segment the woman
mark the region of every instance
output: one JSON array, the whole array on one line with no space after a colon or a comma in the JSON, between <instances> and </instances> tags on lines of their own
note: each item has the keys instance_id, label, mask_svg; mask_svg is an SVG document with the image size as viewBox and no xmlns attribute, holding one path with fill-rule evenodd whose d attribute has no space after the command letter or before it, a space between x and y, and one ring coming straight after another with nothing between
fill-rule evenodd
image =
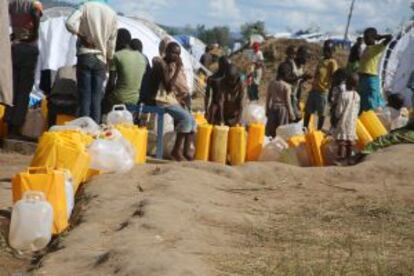
<instances>
[{"instance_id":1,"label":"woman","mask_svg":"<svg viewBox=\"0 0 414 276\"><path fill-rule=\"evenodd\" d=\"M176 128L177 136L174 147L171 154L172 159L177 161L192 160L193 158L191 151L191 147L193 143L196 124L190 112L190 105L189 101L190 95L190 90L187 84L187 80L185 75L181 58L181 47L175 42L171 42L166 45L164 56L160 46L161 58L155 58L153 61L153 70L155 85L158 89L155 99L158 106L163 106L168 114L171 115L176 123ZM184 143L184 150L182 148ZM162 44L166 44L164 41Z\"/></svg>"}]
</instances>

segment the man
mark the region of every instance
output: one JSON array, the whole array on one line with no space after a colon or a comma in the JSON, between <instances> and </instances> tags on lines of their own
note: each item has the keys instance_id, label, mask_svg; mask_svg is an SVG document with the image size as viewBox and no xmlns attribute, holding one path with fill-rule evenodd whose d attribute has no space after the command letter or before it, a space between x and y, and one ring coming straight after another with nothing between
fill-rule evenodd
<instances>
[{"instance_id":1,"label":"man","mask_svg":"<svg viewBox=\"0 0 414 276\"><path fill-rule=\"evenodd\" d=\"M66 24L68 31L78 36L78 50L77 54L78 58L77 71L78 87L80 110L79 115L90 117L100 124L101 119L101 104L103 92L103 86L106 76L106 70L114 55L116 43L117 29L117 16L115 12L101 0L92 1L88 0L76 11L67 19Z\"/></svg>"},{"instance_id":2,"label":"man","mask_svg":"<svg viewBox=\"0 0 414 276\"><path fill-rule=\"evenodd\" d=\"M381 87L379 73L379 63L388 45L392 40L392 35L379 35L377 30L374 28L369 28L364 31L364 41L367 46L361 56L359 69L360 79L359 87L358 91L361 97L361 112L365 111L381 109L384 105L384 100L381 93Z\"/></svg>"},{"instance_id":3,"label":"man","mask_svg":"<svg viewBox=\"0 0 414 276\"><path fill-rule=\"evenodd\" d=\"M11 49L9 37L9 16L6 8L0 8L0 53L2 53L2 61L0 64L0 104L12 105L13 96L12 85L12 72ZM0 0L0 7L7 7L7 0Z\"/></svg>"},{"instance_id":4,"label":"man","mask_svg":"<svg viewBox=\"0 0 414 276\"><path fill-rule=\"evenodd\" d=\"M147 62L145 58L141 53L130 48L131 39L131 35L129 31L125 29L118 29L117 44L118 51L115 53L114 58L111 64L109 81L107 87L107 96L109 107L106 111L109 112L112 106L119 104L131 105L133 106L138 103L142 80L147 66Z\"/></svg>"},{"instance_id":5,"label":"man","mask_svg":"<svg viewBox=\"0 0 414 276\"><path fill-rule=\"evenodd\" d=\"M43 8L41 3L37 1L23 0L13 0L9 2L9 10L12 32L11 38L12 42L13 89L13 106L6 109L6 118L9 128L9 136L20 136L20 130L24 123L28 108L29 98L34 83L35 73L39 52L37 44L38 36L38 31Z\"/></svg>"}]
</instances>

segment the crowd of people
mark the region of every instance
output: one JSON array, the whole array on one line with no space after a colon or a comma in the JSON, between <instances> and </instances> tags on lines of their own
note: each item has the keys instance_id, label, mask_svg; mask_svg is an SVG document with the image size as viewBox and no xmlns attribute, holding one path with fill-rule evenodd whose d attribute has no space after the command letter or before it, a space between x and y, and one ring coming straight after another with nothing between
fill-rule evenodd
<instances>
[{"instance_id":1,"label":"crowd of people","mask_svg":"<svg viewBox=\"0 0 414 276\"><path fill-rule=\"evenodd\" d=\"M171 156L175 161L192 160L191 148L193 143L196 124L191 112L191 94L183 68L180 45L168 38L163 39L159 46L159 55L150 62L143 52L142 42L137 38L133 38L127 29L118 29L116 13L102 0L86 1L66 20L66 29L78 38L76 67L69 68L76 71L78 116L87 116L101 124L102 115L109 112L114 105L125 104L130 111L135 111L138 104L158 105L173 117L177 136ZM325 41L320 61L315 72L311 74L305 70L310 54L307 46L287 47L286 58L278 67L277 73L267 88L265 103L267 120L266 131L267 136L275 137L279 126L303 120L305 129L309 126L312 113L318 115L317 129L323 130L326 116L330 116L331 132L340 144L339 155L343 158L349 157L356 137L356 122L359 114L364 111L381 109L384 105L378 73L378 65L381 56L392 39L391 35L379 35L376 29L368 28L352 47L347 68L339 68L335 57L335 44L330 40ZM26 117L30 95L33 85L39 51L37 43L40 21L43 11L40 1L10 0L8 12L1 8L0 49L5 57L1 65L4 69L0 75L1 88L0 101L7 105L6 116L10 136L19 136ZM258 101L265 62L259 43L252 43L251 62L244 77L227 56L218 58L218 68L207 80L205 98L205 116L211 124L225 124L232 127L242 123L242 113L247 101ZM208 46L200 62L210 70L215 60L210 53L212 48ZM312 86L303 111L301 105L304 84L312 79ZM9 41L7 27L10 23L12 34ZM2 5L7 5L5 0L0 0ZM12 70L7 70L8 65Z\"/></svg>"}]
</instances>

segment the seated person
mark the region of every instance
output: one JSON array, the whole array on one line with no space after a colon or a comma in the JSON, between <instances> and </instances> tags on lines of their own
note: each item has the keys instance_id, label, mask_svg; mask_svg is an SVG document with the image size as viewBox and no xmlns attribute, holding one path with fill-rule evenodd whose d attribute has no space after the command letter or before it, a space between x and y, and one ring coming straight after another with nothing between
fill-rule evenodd
<instances>
[{"instance_id":1,"label":"seated person","mask_svg":"<svg viewBox=\"0 0 414 276\"><path fill-rule=\"evenodd\" d=\"M146 59L140 52L130 49L131 35L129 31L125 29L119 29L117 39L117 48L118 50L115 54L110 69L110 76L108 82L104 103L104 114L110 111L114 105L120 104L131 105L136 105L138 102L141 85L142 81L147 65Z\"/></svg>"}]
</instances>

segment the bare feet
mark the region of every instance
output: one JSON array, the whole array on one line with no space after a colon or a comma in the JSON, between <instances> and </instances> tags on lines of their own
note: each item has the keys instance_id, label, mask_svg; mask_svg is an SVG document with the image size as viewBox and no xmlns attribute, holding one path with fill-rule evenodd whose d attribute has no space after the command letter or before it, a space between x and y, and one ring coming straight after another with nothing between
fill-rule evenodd
<instances>
[{"instance_id":1,"label":"bare feet","mask_svg":"<svg viewBox=\"0 0 414 276\"><path fill-rule=\"evenodd\" d=\"M194 160L194 156L190 153L184 153L184 156L187 161L193 161Z\"/></svg>"},{"instance_id":2,"label":"bare feet","mask_svg":"<svg viewBox=\"0 0 414 276\"><path fill-rule=\"evenodd\" d=\"M181 153L177 152L172 152L171 154L171 158L172 160L177 162L181 162L185 160L184 156Z\"/></svg>"}]
</instances>

